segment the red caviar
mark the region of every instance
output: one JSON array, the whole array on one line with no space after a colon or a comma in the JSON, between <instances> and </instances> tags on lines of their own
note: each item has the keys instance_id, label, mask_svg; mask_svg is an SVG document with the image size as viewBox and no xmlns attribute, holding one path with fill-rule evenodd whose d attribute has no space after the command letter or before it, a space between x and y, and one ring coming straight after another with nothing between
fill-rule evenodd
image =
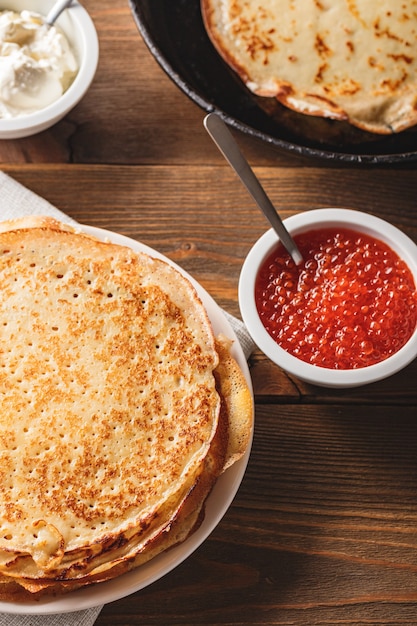
<instances>
[{"instance_id":1,"label":"red caviar","mask_svg":"<svg viewBox=\"0 0 417 626\"><path fill-rule=\"evenodd\" d=\"M267 331L283 349L304 361L322 367L334 369L356 369L380 362L399 350L413 334L417 323L417 296L413 275L408 267L388 245L374 238L348 229L327 228L307 232L294 237L303 257L303 264L296 266L280 243L263 263L257 278L255 288L255 300L259 315Z\"/></svg>"}]
</instances>

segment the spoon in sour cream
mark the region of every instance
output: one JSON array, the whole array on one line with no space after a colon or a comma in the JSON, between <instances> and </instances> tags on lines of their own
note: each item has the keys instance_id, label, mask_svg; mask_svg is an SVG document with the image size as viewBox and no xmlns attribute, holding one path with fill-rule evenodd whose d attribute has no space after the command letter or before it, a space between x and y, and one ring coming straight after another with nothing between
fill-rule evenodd
<instances>
[{"instance_id":1,"label":"spoon in sour cream","mask_svg":"<svg viewBox=\"0 0 417 626\"><path fill-rule=\"evenodd\" d=\"M64 10L71 4L73 0L57 0L47 15L45 19L45 25L51 26L57 19Z\"/></svg>"},{"instance_id":2,"label":"spoon in sour cream","mask_svg":"<svg viewBox=\"0 0 417 626\"><path fill-rule=\"evenodd\" d=\"M204 120L204 126L218 148L247 189L252 197L267 219L278 236L282 244L293 260L296 265L301 265L303 258L297 245L286 228L275 208L265 192L260 182L242 154L233 136L220 116L215 113L209 113Z\"/></svg>"}]
</instances>

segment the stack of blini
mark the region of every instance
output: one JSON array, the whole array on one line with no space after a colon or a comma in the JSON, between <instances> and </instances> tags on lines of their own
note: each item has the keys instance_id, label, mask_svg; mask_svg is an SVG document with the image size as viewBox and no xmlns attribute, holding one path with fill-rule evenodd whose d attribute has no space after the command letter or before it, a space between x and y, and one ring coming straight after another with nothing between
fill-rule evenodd
<instances>
[{"instance_id":1,"label":"stack of blini","mask_svg":"<svg viewBox=\"0 0 417 626\"><path fill-rule=\"evenodd\" d=\"M244 454L251 437L253 414L252 397L244 376L229 350L231 344L225 337L215 337L204 306L190 282L171 265L126 247L95 239L45 216L0 223L0 590L2 599L17 601L47 593L62 593L119 576L184 540L198 527L204 515L204 503L221 473Z\"/></svg>"}]
</instances>

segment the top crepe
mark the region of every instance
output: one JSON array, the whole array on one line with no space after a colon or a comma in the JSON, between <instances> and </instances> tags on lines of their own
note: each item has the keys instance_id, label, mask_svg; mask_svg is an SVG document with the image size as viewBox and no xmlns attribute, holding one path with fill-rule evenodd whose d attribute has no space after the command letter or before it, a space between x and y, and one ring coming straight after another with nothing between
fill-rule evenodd
<instances>
[{"instance_id":1,"label":"top crepe","mask_svg":"<svg viewBox=\"0 0 417 626\"><path fill-rule=\"evenodd\" d=\"M215 47L225 60L240 76L249 89L261 96L274 97L287 107L302 113L347 121L366 131L384 134L401 131L417 123L417 0L379 0L373 3L366 0L201 0L202 14L207 31Z\"/></svg>"}]
</instances>

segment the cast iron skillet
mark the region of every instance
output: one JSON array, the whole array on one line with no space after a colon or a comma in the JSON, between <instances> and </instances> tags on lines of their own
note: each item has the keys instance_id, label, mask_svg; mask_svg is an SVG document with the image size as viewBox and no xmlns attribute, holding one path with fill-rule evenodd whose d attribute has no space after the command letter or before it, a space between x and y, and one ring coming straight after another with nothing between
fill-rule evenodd
<instances>
[{"instance_id":1,"label":"cast iron skillet","mask_svg":"<svg viewBox=\"0 0 417 626\"><path fill-rule=\"evenodd\" d=\"M201 16L199 0L128 0L139 31L150 51L162 68L180 89L207 112L217 111L229 125L272 146L301 155L354 164L379 164L417 161L417 127L400 133L387 136L376 135L359 130L346 123L302 115L289 110L271 99L257 97L251 93L226 65L214 49L205 31Z\"/></svg>"}]
</instances>

